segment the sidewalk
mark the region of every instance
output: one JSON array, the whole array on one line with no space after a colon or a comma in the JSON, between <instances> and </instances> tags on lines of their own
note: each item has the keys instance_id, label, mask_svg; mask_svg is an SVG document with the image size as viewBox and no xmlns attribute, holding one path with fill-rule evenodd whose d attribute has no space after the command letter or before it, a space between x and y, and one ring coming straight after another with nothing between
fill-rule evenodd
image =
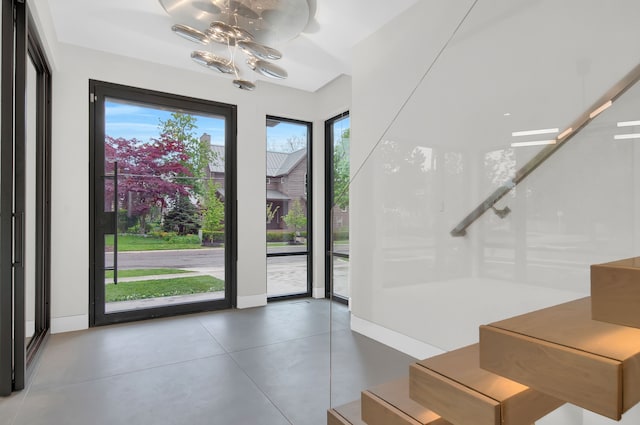
<instances>
[{"instance_id":1,"label":"sidewalk","mask_svg":"<svg viewBox=\"0 0 640 425\"><path fill-rule=\"evenodd\" d=\"M306 264L293 264L283 263L268 266L268 296L278 296L298 293L306 291ZM106 303L105 308L105 313L149 308L205 301L224 299L224 291L206 293L153 298ZM199 267L197 268L183 268L187 273L131 277L118 279L119 283L153 280L170 279L209 275L224 280L225 276L224 267L206 268ZM113 284L113 280L111 279L105 284Z\"/></svg>"}]
</instances>

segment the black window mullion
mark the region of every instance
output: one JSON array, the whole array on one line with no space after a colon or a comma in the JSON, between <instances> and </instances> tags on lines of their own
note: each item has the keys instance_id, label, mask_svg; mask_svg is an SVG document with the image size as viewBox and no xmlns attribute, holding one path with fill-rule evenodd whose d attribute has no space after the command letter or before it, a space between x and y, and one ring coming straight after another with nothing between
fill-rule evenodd
<instances>
[{"instance_id":1,"label":"black window mullion","mask_svg":"<svg viewBox=\"0 0 640 425\"><path fill-rule=\"evenodd\" d=\"M349 116L349 110L331 118L325 122L325 209L324 207L325 216L325 297L329 298L344 304L348 303L347 299L341 296L337 295L333 292L333 264L334 258L349 258L349 254L339 253L334 252L333 247L333 219L334 197L334 141L333 129L334 124L344 118Z\"/></svg>"}]
</instances>

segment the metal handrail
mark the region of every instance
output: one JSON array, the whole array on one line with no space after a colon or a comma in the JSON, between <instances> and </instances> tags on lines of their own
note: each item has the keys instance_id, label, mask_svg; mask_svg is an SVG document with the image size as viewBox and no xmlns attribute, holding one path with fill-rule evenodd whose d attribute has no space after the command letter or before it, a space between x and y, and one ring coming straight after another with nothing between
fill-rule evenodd
<instances>
[{"instance_id":1,"label":"metal handrail","mask_svg":"<svg viewBox=\"0 0 640 425\"><path fill-rule=\"evenodd\" d=\"M517 171L514 177L498 188L470 213L454 228L449 233L454 237L461 237L466 235L466 229L489 209L493 208L496 203L550 157L567 142L576 135L603 111L607 109L621 96L640 79L640 63L604 95L590 108L557 136L555 144L548 145Z\"/></svg>"}]
</instances>

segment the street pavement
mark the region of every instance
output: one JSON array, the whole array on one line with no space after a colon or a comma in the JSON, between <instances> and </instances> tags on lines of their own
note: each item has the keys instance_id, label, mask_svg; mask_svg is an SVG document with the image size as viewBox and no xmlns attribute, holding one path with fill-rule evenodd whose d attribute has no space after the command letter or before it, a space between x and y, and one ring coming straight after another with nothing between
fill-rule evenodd
<instances>
[{"instance_id":1,"label":"street pavement","mask_svg":"<svg viewBox=\"0 0 640 425\"><path fill-rule=\"evenodd\" d=\"M118 269L173 268L185 270L190 273L170 275L160 275L125 278L120 278L118 282L128 282L155 279L164 279L202 275L208 275L224 280L225 276L224 259L224 248L205 248L205 249L122 252L118 254ZM306 256L285 256L283 257L269 257L267 263L267 294L270 297L306 292L307 272ZM106 312L112 312L218 299L224 298L224 292L212 292L210 293L187 295L109 303L106 307ZM348 262L340 259L334 263L334 289L336 293L346 295L348 283ZM278 252L292 252L299 251L301 247L277 247ZM113 280L109 279L104 283L112 284Z\"/></svg>"}]
</instances>

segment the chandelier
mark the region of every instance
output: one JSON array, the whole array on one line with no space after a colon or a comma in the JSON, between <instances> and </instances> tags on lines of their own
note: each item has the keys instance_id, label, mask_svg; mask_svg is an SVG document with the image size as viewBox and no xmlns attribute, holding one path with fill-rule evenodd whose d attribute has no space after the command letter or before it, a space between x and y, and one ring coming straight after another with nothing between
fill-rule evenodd
<instances>
[{"instance_id":1,"label":"chandelier","mask_svg":"<svg viewBox=\"0 0 640 425\"><path fill-rule=\"evenodd\" d=\"M252 91L256 84L243 75L252 71L262 76L277 79L287 78L287 71L273 62L282 58L282 53L272 46L291 40L300 34L308 24L310 17L310 9L308 0L158 0L163 8L177 23L171 27L174 33L190 41L206 46L192 52L191 57L195 62L213 71L233 76L233 84L240 89Z\"/></svg>"}]
</instances>

